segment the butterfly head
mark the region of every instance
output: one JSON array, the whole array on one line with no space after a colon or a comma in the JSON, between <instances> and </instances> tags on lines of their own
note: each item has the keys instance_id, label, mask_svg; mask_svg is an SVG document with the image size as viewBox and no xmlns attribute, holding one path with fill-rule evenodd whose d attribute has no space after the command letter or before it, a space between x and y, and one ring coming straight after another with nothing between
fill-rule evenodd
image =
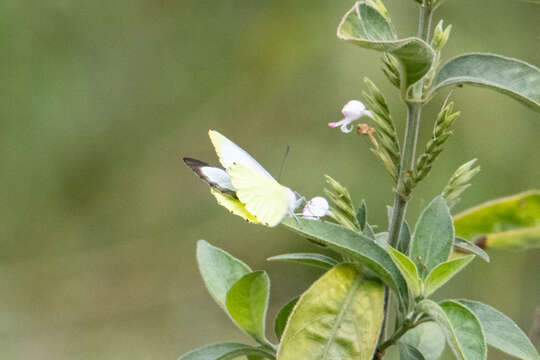
<instances>
[{"instance_id":1,"label":"butterfly head","mask_svg":"<svg viewBox=\"0 0 540 360\"><path fill-rule=\"evenodd\" d=\"M303 198L299 197L297 197L297 194L287 187L285 187L287 193L288 199L288 212L290 216L294 215L294 211L298 208L303 201Z\"/></svg>"}]
</instances>

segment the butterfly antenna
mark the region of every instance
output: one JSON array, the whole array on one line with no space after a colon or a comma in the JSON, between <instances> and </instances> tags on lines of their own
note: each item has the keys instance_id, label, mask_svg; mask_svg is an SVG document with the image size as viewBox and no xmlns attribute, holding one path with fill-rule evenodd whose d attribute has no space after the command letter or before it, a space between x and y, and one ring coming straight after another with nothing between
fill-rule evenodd
<instances>
[{"instance_id":1,"label":"butterfly antenna","mask_svg":"<svg viewBox=\"0 0 540 360\"><path fill-rule=\"evenodd\" d=\"M285 162L289 153L290 149L290 145L288 144L287 144L283 159L281 164L278 176L278 182L282 181L281 180L281 177Z\"/></svg>"}]
</instances>

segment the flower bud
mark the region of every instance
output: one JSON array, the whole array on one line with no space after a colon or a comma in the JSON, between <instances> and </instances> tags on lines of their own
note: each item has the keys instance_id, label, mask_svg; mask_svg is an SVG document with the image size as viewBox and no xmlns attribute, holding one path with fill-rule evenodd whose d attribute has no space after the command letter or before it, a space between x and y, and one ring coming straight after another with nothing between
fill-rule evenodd
<instances>
[{"instance_id":1,"label":"flower bud","mask_svg":"<svg viewBox=\"0 0 540 360\"><path fill-rule=\"evenodd\" d=\"M445 28L443 28L443 20L441 20L437 25L434 31L434 35L432 41L432 46L436 51L440 51L446 44L448 40L451 31L452 25L450 25Z\"/></svg>"},{"instance_id":2,"label":"flower bud","mask_svg":"<svg viewBox=\"0 0 540 360\"><path fill-rule=\"evenodd\" d=\"M314 197L306 203L302 213L303 217L311 219L318 219L325 216L329 214L329 203L325 198L321 197Z\"/></svg>"}]
</instances>

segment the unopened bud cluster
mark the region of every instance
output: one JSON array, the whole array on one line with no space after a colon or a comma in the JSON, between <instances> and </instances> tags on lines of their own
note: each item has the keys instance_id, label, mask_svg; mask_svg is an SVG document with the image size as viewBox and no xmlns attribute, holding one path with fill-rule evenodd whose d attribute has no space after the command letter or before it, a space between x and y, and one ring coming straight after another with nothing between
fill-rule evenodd
<instances>
[{"instance_id":1,"label":"unopened bud cluster","mask_svg":"<svg viewBox=\"0 0 540 360\"><path fill-rule=\"evenodd\" d=\"M474 159L460 166L454 173L451 177L448 183L443 190L442 194L443 198L447 201L448 206L451 208L457 204L460 200L461 194L471 185L470 182L473 177L480 171L480 166L475 166L477 159Z\"/></svg>"},{"instance_id":2,"label":"unopened bud cluster","mask_svg":"<svg viewBox=\"0 0 540 360\"><path fill-rule=\"evenodd\" d=\"M324 189L324 192L333 204L330 207L330 212L336 221L351 230L356 231L361 230L356 215L356 211L352 199L348 190L338 182L326 174L325 177L330 189Z\"/></svg>"},{"instance_id":3,"label":"unopened bud cluster","mask_svg":"<svg viewBox=\"0 0 540 360\"><path fill-rule=\"evenodd\" d=\"M414 184L416 184L425 178L429 174L434 162L443 150L443 145L453 133L450 128L456 119L460 114L459 112L454 112L454 104L447 99L437 117L434 127L433 135L426 145L425 152L418 158L413 177Z\"/></svg>"},{"instance_id":4,"label":"unopened bud cluster","mask_svg":"<svg viewBox=\"0 0 540 360\"><path fill-rule=\"evenodd\" d=\"M444 28L442 19L435 28L433 37L431 43L432 48L435 50L435 56L433 62L432 68L425 77L423 85L424 89L424 92L427 92L431 86L438 67L440 63L441 52L448 40L451 32L452 26L450 25Z\"/></svg>"},{"instance_id":5,"label":"unopened bud cluster","mask_svg":"<svg viewBox=\"0 0 540 360\"><path fill-rule=\"evenodd\" d=\"M443 49L447 42L451 33L452 25L450 25L445 28L443 26L443 20L441 20L437 25L435 28L433 38L431 44L434 50L439 51Z\"/></svg>"},{"instance_id":6,"label":"unopened bud cluster","mask_svg":"<svg viewBox=\"0 0 540 360\"><path fill-rule=\"evenodd\" d=\"M375 142L370 138L375 146L371 149L381 161L396 183L399 174L400 158L400 148L397 134L395 126L391 118L389 109L386 101L381 92L371 80L365 78L364 80L367 86L367 91L363 91L363 97L366 103L366 107L373 114L372 118L376 125ZM368 130L365 134L369 135Z\"/></svg>"},{"instance_id":7,"label":"unopened bud cluster","mask_svg":"<svg viewBox=\"0 0 540 360\"><path fill-rule=\"evenodd\" d=\"M382 67L383 72L388 79L392 84L398 88L402 87L401 86L400 73L399 68L399 64L395 57L387 53L385 53L382 59L383 65L383 69Z\"/></svg>"}]
</instances>

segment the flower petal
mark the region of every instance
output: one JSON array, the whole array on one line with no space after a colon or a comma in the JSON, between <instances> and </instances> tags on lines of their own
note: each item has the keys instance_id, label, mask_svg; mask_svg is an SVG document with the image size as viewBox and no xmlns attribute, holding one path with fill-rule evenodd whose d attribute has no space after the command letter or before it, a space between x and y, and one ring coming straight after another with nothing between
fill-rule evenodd
<instances>
[{"instance_id":1,"label":"flower petal","mask_svg":"<svg viewBox=\"0 0 540 360\"><path fill-rule=\"evenodd\" d=\"M366 109L365 105L360 101L356 100L352 100L345 104L345 105L342 110L343 115L347 118L351 118L355 120L362 116L362 114Z\"/></svg>"},{"instance_id":2,"label":"flower petal","mask_svg":"<svg viewBox=\"0 0 540 360\"><path fill-rule=\"evenodd\" d=\"M328 202L325 198L321 197L314 197L306 203L305 207L304 207L302 215L307 218L318 219L327 215L329 211L329 206Z\"/></svg>"}]
</instances>

